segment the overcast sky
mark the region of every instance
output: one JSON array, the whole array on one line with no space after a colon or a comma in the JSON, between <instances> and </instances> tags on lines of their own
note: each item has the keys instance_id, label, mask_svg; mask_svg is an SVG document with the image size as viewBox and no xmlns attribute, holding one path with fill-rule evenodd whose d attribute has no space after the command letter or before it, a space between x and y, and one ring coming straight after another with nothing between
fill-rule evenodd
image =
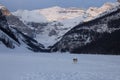
<instances>
[{"instance_id":1,"label":"overcast sky","mask_svg":"<svg viewBox=\"0 0 120 80\"><path fill-rule=\"evenodd\" d=\"M9 10L14 11L18 9L26 9L30 10L37 9L45 8L54 6L67 7L74 7L87 8L91 6L97 6L98 7L102 5L106 2L114 2L117 0L0 0L0 4L2 4L6 6Z\"/></svg>"}]
</instances>

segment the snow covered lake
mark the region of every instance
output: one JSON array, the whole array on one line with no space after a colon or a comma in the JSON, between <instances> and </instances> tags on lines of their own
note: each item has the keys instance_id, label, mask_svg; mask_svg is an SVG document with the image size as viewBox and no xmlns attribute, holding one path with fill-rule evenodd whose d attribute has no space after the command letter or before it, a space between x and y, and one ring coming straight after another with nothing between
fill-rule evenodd
<instances>
[{"instance_id":1,"label":"snow covered lake","mask_svg":"<svg viewBox=\"0 0 120 80\"><path fill-rule=\"evenodd\" d=\"M7 54L0 53L0 80L120 80L120 56L110 55L101 55L75 54L70 54L68 53L62 54L52 53L54 54L42 53L37 53L31 54L33 53L28 54L24 54L6 53ZM75 57L79 58L78 59L78 63L74 64L72 60Z\"/></svg>"}]
</instances>

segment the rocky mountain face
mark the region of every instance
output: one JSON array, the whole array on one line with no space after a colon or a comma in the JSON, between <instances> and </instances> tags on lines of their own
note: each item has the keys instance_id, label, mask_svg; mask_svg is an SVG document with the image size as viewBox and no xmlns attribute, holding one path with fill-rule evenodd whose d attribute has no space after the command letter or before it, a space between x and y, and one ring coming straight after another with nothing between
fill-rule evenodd
<instances>
[{"instance_id":1,"label":"rocky mountain face","mask_svg":"<svg viewBox=\"0 0 120 80\"><path fill-rule=\"evenodd\" d=\"M0 4L0 8L3 15L5 16L9 26L16 28L22 32L27 35L31 37L33 37L33 32L32 34L33 31L26 25L17 17L12 14L5 6L1 5ZM18 27L16 27L16 26L17 26Z\"/></svg>"},{"instance_id":2,"label":"rocky mountain face","mask_svg":"<svg viewBox=\"0 0 120 80\"><path fill-rule=\"evenodd\" d=\"M43 45L39 43L35 40L22 33L22 32L15 28L13 28L10 26L8 24L6 17L2 11L2 9L0 9L0 45L4 44L7 48L9 48L13 49L17 47L24 47L26 50L26 48L33 51L37 52L38 51L42 51L44 47Z\"/></svg>"},{"instance_id":3,"label":"rocky mountain face","mask_svg":"<svg viewBox=\"0 0 120 80\"><path fill-rule=\"evenodd\" d=\"M73 28L64 35L61 40L56 43L56 44L51 47L51 51L62 51L60 52L68 51L72 53L89 53L98 54L96 53L105 54L120 54L120 36L119 38L120 30L120 5L119 5L115 7L110 10L105 12L106 13L101 14L101 16L97 17L97 18L87 22L84 22L80 24Z\"/></svg>"},{"instance_id":4,"label":"rocky mountain face","mask_svg":"<svg viewBox=\"0 0 120 80\"><path fill-rule=\"evenodd\" d=\"M25 34L32 38L33 38L33 30L30 29L29 26L28 26L21 21L20 19L13 15L8 15L10 16L6 16L7 22L8 20L8 25L14 28L16 28Z\"/></svg>"}]
</instances>

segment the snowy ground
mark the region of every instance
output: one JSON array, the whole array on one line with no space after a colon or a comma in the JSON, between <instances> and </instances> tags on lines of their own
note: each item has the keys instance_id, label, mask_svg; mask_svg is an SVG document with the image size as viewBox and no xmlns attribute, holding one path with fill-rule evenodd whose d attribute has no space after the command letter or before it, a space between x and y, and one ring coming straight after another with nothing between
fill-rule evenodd
<instances>
[{"instance_id":1,"label":"snowy ground","mask_svg":"<svg viewBox=\"0 0 120 80\"><path fill-rule=\"evenodd\" d=\"M54 54L45 53L47 54L42 53L38 54L40 53L33 54L31 53L27 54L4 53L4 54L0 52L0 80L120 80L120 56L104 55L82 55L84 54L77 55L76 53L76 55L65 53L67 54L58 54L52 53ZM77 64L75 64L72 62L72 58L76 56L79 60Z\"/></svg>"}]
</instances>

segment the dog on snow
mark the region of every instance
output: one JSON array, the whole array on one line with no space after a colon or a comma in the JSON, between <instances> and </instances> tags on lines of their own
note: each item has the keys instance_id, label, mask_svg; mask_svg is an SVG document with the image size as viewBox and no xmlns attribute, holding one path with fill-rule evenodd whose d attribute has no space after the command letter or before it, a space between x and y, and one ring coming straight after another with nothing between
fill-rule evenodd
<instances>
[{"instance_id":1,"label":"dog on snow","mask_svg":"<svg viewBox=\"0 0 120 80\"><path fill-rule=\"evenodd\" d=\"M78 59L77 58L73 58L73 63L77 64L76 63L78 62Z\"/></svg>"}]
</instances>

